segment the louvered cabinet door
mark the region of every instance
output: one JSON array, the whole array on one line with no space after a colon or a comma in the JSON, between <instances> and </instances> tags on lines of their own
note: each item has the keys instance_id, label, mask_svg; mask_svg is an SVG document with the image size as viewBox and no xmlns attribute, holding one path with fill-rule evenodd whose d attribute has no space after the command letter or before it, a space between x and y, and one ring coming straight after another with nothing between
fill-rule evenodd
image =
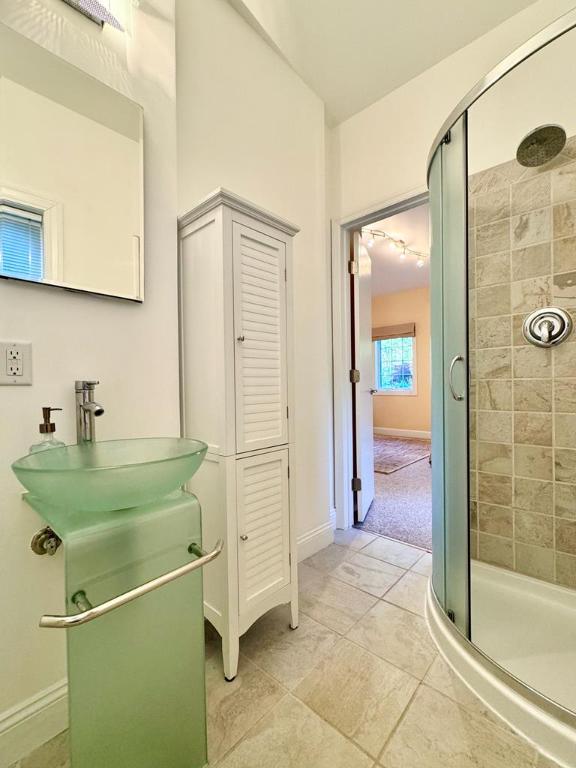
<instances>
[{"instance_id":1,"label":"louvered cabinet door","mask_svg":"<svg viewBox=\"0 0 576 768\"><path fill-rule=\"evenodd\" d=\"M290 554L288 476L288 449L240 459L236 461L237 495L239 600L240 615L250 612L252 608L271 594L290 583Z\"/></svg>"},{"instance_id":2,"label":"louvered cabinet door","mask_svg":"<svg viewBox=\"0 0 576 768\"><path fill-rule=\"evenodd\" d=\"M286 444L288 439L286 348L286 243L236 222L233 226L234 294L236 421L236 435L237 453Z\"/></svg>"}]
</instances>

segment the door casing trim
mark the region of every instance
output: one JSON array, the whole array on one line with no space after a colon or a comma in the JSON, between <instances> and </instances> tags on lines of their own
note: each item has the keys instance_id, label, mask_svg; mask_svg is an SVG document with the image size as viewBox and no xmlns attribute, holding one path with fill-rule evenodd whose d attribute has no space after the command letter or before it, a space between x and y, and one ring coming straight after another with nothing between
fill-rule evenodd
<instances>
[{"instance_id":1,"label":"door casing trim","mask_svg":"<svg viewBox=\"0 0 576 768\"><path fill-rule=\"evenodd\" d=\"M351 311L347 264L349 259L350 239L351 232L379 220L411 209L428 202L429 196L427 188L422 186L366 210L331 222L332 302L333 384L334 452L334 504L336 511L336 528L345 529L352 527L354 520L354 507L351 480L353 473L353 433L350 379L349 375L351 356Z\"/></svg>"}]
</instances>

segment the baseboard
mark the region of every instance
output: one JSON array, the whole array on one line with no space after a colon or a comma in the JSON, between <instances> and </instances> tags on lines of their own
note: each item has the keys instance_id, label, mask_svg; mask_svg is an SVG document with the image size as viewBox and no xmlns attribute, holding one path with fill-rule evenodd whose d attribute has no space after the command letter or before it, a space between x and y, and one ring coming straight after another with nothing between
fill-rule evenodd
<instances>
[{"instance_id":1,"label":"baseboard","mask_svg":"<svg viewBox=\"0 0 576 768\"><path fill-rule=\"evenodd\" d=\"M407 430L383 427L374 427L374 433L380 435L385 435L398 437L415 438L423 438L430 439L431 435L430 431L416 430Z\"/></svg>"},{"instance_id":2,"label":"baseboard","mask_svg":"<svg viewBox=\"0 0 576 768\"><path fill-rule=\"evenodd\" d=\"M333 543L334 539L335 517L335 510L330 510L330 520L326 523L298 537L297 542L298 562L299 562L309 557Z\"/></svg>"},{"instance_id":3,"label":"baseboard","mask_svg":"<svg viewBox=\"0 0 576 768\"><path fill-rule=\"evenodd\" d=\"M68 724L67 680L62 680L12 708L0 714L0 768L7 768L66 729Z\"/></svg>"},{"instance_id":4,"label":"baseboard","mask_svg":"<svg viewBox=\"0 0 576 768\"><path fill-rule=\"evenodd\" d=\"M336 527L336 509L334 506L330 511L330 521L333 529L337 528Z\"/></svg>"}]
</instances>

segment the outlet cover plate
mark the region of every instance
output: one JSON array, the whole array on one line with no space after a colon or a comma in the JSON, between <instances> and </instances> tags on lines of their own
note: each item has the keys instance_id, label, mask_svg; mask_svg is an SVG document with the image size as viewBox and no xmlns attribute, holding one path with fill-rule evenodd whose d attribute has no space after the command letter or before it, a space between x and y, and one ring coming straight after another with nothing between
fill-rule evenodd
<instances>
[{"instance_id":1,"label":"outlet cover plate","mask_svg":"<svg viewBox=\"0 0 576 768\"><path fill-rule=\"evenodd\" d=\"M32 350L30 342L7 341L0 341L0 386L24 386L32 384Z\"/></svg>"}]
</instances>

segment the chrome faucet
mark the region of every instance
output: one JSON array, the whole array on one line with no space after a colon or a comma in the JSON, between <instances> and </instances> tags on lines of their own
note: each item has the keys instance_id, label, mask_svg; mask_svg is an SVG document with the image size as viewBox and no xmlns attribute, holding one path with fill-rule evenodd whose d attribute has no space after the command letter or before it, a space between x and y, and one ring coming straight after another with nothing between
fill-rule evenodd
<instances>
[{"instance_id":1,"label":"chrome faucet","mask_svg":"<svg viewBox=\"0 0 576 768\"><path fill-rule=\"evenodd\" d=\"M104 408L98 403L94 401L94 387L100 383L97 381L86 381L78 380L75 382L76 412L77 440L78 444L95 442L95 418L104 414Z\"/></svg>"}]
</instances>

